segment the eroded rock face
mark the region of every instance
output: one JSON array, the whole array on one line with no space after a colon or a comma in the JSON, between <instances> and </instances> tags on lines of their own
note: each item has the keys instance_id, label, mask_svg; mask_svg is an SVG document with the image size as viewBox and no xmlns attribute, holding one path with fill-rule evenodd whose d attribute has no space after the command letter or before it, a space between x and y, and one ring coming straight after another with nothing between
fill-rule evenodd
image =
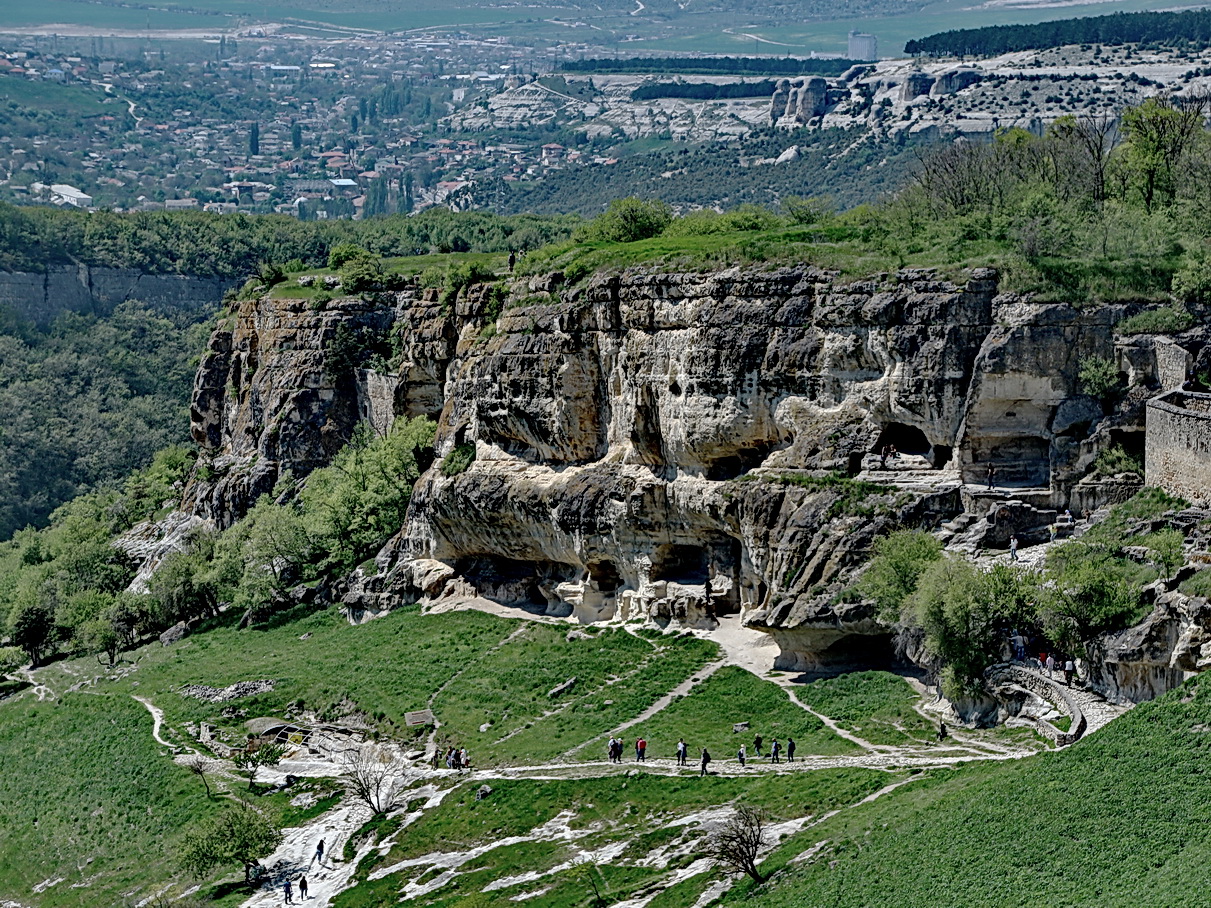
<instances>
[{"instance_id":1,"label":"eroded rock face","mask_svg":"<svg viewBox=\"0 0 1211 908\"><path fill-rule=\"evenodd\" d=\"M960 475L981 474L991 460L1006 477L1041 483L1042 507L1055 506L1079 471L1065 454L1100 416L1092 403L1082 410L1075 383L1081 355L1114 355L1110 317L998 297L996 273L979 269L955 283L928 272L908 270L854 282L814 268L675 274L638 271L598 276L575 290L561 290L561 275L516 283L502 311L483 287L469 289L443 307L432 291L379 294L376 302L346 300L316 312L304 301L264 300L246 303L212 341L195 390L193 432L215 477L198 474L187 496L195 513L223 525L238 517L288 469L297 477L326 462L350 435L360 412L436 418L438 460L459 445L474 444L477 459L463 475L445 476L435 464L415 488L407 523L376 560L377 573L353 577L346 601L369 612L405 601L466 593L588 621L645 616L661 625L712 626L717 615L737 612L778 639L783 668L814 670L891 659L891 638L866 605L836 601L845 581L865 560L873 537L897 525L932 527L961 511ZM397 376L333 376L329 360L338 328L396 334L402 354ZM827 476L861 470L884 485L852 486ZM874 452L893 444L906 455L885 470Z\"/></svg>"}]
</instances>

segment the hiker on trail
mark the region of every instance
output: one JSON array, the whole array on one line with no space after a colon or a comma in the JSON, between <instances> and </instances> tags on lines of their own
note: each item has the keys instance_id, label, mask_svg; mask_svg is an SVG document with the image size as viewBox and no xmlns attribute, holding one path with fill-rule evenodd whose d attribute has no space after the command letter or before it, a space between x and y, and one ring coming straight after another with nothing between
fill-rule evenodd
<instances>
[{"instance_id":1,"label":"hiker on trail","mask_svg":"<svg viewBox=\"0 0 1211 908\"><path fill-rule=\"evenodd\" d=\"M1053 677L1056 663L1053 655L1048 653L1045 664L1049 679Z\"/></svg>"},{"instance_id":2,"label":"hiker on trail","mask_svg":"<svg viewBox=\"0 0 1211 908\"><path fill-rule=\"evenodd\" d=\"M937 734L937 738L939 743L943 742L948 736L948 729L944 722L940 722Z\"/></svg>"},{"instance_id":3,"label":"hiker on trail","mask_svg":"<svg viewBox=\"0 0 1211 908\"><path fill-rule=\"evenodd\" d=\"M688 747L683 737L677 744L677 766L685 766L687 763Z\"/></svg>"},{"instance_id":4,"label":"hiker on trail","mask_svg":"<svg viewBox=\"0 0 1211 908\"><path fill-rule=\"evenodd\" d=\"M292 904L292 886L290 881L286 880L283 884L283 888L285 904Z\"/></svg>"},{"instance_id":5,"label":"hiker on trail","mask_svg":"<svg viewBox=\"0 0 1211 908\"><path fill-rule=\"evenodd\" d=\"M1069 658L1065 661L1063 670L1065 678L1065 682L1067 686L1071 687L1072 680L1075 669L1075 665L1072 659Z\"/></svg>"},{"instance_id":6,"label":"hiker on trail","mask_svg":"<svg viewBox=\"0 0 1211 908\"><path fill-rule=\"evenodd\" d=\"M510 250L508 258L508 269L511 274L514 270L516 262L516 254L514 250Z\"/></svg>"},{"instance_id":7,"label":"hiker on trail","mask_svg":"<svg viewBox=\"0 0 1211 908\"><path fill-rule=\"evenodd\" d=\"M614 762L615 754L616 740L612 735L609 739L607 746L607 753L608 761L612 763Z\"/></svg>"},{"instance_id":8,"label":"hiker on trail","mask_svg":"<svg viewBox=\"0 0 1211 908\"><path fill-rule=\"evenodd\" d=\"M771 744L770 757L772 763L780 763L780 756L781 746L777 739L774 739Z\"/></svg>"},{"instance_id":9,"label":"hiker on trail","mask_svg":"<svg viewBox=\"0 0 1211 908\"><path fill-rule=\"evenodd\" d=\"M1052 523L1048 525L1048 530L1050 538L1049 541L1051 542L1055 542L1057 535L1058 531L1058 527L1056 523Z\"/></svg>"},{"instance_id":10,"label":"hiker on trail","mask_svg":"<svg viewBox=\"0 0 1211 908\"><path fill-rule=\"evenodd\" d=\"M645 762L646 750L647 743L645 739L641 737L635 742L636 758L637 762Z\"/></svg>"},{"instance_id":11,"label":"hiker on trail","mask_svg":"<svg viewBox=\"0 0 1211 908\"><path fill-rule=\"evenodd\" d=\"M1017 556L1019 544L1018 538L1015 533L1011 538L1009 544L1009 554L1011 562L1015 562L1018 560Z\"/></svg>"},{"instance_id":12,"label":"hiker on trail","mask_svg":"<svg viewBox=\"0 0 1211 908\"><path fill-rule=\"evenodd\" d=\"M302 875L299 880L298 885L301 900L306 900L308 897L308 882L306 876Z\"/></svg>"},{"instance_id":13,"label":"hiker on trail","mask_svg":"<svg viewBox=\"0 0 1211 908\"><path fill-rule=\"evenodd\" d=\"M700 775L703 776L707 775L707 766L711 760L711 756L706 748L703 748L701 755L701 771Z\"/></svg>"},{"instance_id":14,"label":"hiker on trail","mask_svg":"<svg viewBox=\"0 0 1211 908\"><path fill-rule=\"evenodd\" d=\"M324 855L324 841L321 839L318 843L313 861L318 861L322 867Z\"/></svg>"},{"instance_id":15,"label":"hiker on trail","mask_svg":"<svg viewBox=\"0 0 1211 908\"><path fill-rule=\"evenodd\" d=\"M464 748L459 751L459 761L462 768L469 771L470 769L470 761L466 749Z\"/></svg>"},{"instance_id":16,"label":"hiker on trail","mask_svg":"<svg viewBox=\"0 0 1211 908\"><path fill-rule=\"evenodd\" d=\"M787 762L793 762L794 755L796 747L796 743L792 737L788 736L786 743Z\"/></svg>"},{"instance_id":17,"label":"hiker on trail","mask_svg":"<svg viewBox=\"0 0 1211 908\"><path fill-rule=\"evenodd\" d=\"M763 739L761 735L757 734L754 738L754 752L757 757L761 756L761 748Z\"/></svg>"},{"instance_id":18,"label":"hiker on trail","mask_svg":"<svg viewBox=\"0 0 1211 908\"><path fill-rule=\"evenodd\" d=\"M990 463L987 468L986 474L987 482L987 489L992 490L994 485L995 471L994 466Z\"/></svg>"},{"instance_id":19,"label":"hiker on trail","mask_svg":"<svg viewBox=\"0 0 1211 908\"><path fill-rule=\"evenodd\" d=\"M746 765L746 748L744 744L741 744L737 754L738 761L742 767Z\"/></svg>"}]
</instances>

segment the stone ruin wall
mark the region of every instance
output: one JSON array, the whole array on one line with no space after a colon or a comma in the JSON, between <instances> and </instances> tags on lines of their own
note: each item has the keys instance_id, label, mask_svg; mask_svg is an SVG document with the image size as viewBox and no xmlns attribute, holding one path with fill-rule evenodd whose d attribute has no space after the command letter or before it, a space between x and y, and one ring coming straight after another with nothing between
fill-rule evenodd
<instances>
[{"instance_id":1,"label":"stone ruin wall","mask_svg":"<svg viewBox=\"0 0 1211 908\"><path fill-rule=\"evenodd\" d=\"M1211 395L1176 391L1150 401L1147 406L1145 472L1147 485L1160 487L1171 494L1177 495L1203 506L1211 506Z\"/></svg>"}]
</instances>

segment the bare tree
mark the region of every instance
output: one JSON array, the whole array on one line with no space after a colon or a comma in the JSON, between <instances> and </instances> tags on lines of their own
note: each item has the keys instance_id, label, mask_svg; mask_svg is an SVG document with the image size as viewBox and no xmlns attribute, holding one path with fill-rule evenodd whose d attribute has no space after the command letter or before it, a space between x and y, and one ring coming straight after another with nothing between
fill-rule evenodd
<instances>
[{"instance_id":1,"label":"bare tree","mask_svg":"<svg viewBox=\"0 0 1211 908\"><path fill-rule=\"evenodd\" d=\"M367 745L345 753L343 761L344 766L343 777L350 792L377 814L385 813L396 806L405 780L404 765L393 752L384 747L375 745Z\"/></svg>"},{"instance_id":2,"label":"bare tree","mask_svg":"<svg viewBox=\"0 0 1211 908\"><path fill-rule=\"evenodd\" d=\"M732 872L746 874L758 884L766 879L757 866L757 858L765 842L766 820L764 811L741 805L720 829L709 838L705 854Z\"/></svg>"},{"instance_id":3,"label":"bare tree","mask_svg":"<svg viewBox=\"0 0 1211 908\"><path fill-rule=\"evenodd\" d=\"M217 767L216 761L210 759L200 754L196 754L185 761L183 765L191 772L196 775L202 780L205 787L208 798L212 796L206 776L210 772L214 771Z\"/></svg>"}]
</instances>

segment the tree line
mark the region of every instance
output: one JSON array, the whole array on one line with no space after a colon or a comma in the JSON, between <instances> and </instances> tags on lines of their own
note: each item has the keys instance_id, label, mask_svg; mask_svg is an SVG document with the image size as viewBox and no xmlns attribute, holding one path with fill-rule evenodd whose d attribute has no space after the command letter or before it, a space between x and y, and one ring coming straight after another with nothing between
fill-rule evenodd
<instances>
[{"instance_id":1,"label":"tree line","mask_svg":"<svg viewBox=\"0 0 1211 908\"><path fill-rule=\"evenodd\" d=\"M716 84L708 83L665 82L648 83L634 90L631 95L632 100L641 101L663 98L682 98L696 100L716 100L736 98L771 97L775 88L775 83L769 79L757 82Z\"/></svg>"},{"instance_id":2,"label":"tree line","mask_svg":"<svg viewBox=\"0 0 1211 908\"><path fill-rule=\"evenodd\" d=\"M950 30L906 42L904 52L912 56L993 56L1013 52L1080 44L1118 45L1139 43L1155 46L1195 49L1211 46L1211 10L1187 10L1179 12L1139 12L1056 20L1032 24L986 26L979 28Z\"/></svg>"},{"instance_id":3,"label":"tree line","mask_svg":"<svg viewBox=\"0 0 1211 908\"><path fill-rule=\"evenodd\" d=\"M279 215L214 214L203 212L87 212L46 207L18 207L0 203L0 270L42 272L49 266L83 263L92 266L134 269L146 273L167 273L236 278L252 273L260 263L298 260L306 266L323 267L333 246L351 241L381 256L404 256L440 252L501 252L524 245L530 247L568 237L577 219L529 215L501 216L486 212L455 212L437 207L411 217L400 215L353 220L304 221Z\"/></svg>"}]
</instances>

